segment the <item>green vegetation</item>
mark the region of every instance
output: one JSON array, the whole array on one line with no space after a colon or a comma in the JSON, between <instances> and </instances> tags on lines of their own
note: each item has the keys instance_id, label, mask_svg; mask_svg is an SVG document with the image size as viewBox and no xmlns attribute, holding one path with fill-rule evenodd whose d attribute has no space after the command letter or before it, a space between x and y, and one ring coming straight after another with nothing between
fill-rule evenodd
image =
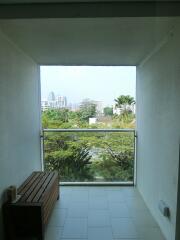
<instances>
[{"instance_id":1,"label":"green vegetation","mask_svg":"<svg viewBox=\"0 0 180 240\"><path fill-rule=\"evenodd\" d=\"M117 107L125 107L129 106L133 104L135 104L135 102L134 98L128 95L123 95L119 96L116 100L115 98L116 106Z\"/></svg>"},{"instance_id":2,"label":"green vegetation","mask_svg":"<svg viewBox=\"0 0 180 240\"><path fill-rule=\"evenodd\" d=\"M57 170L59 174L61 181L132 181L133 179L134 144L134 132L110 132L106 133L98 132L66 132L60 133L54 132L45 132L45 138L44 142L45 146L45 170ZM82 102L78 111L73 112L67 109L55 109L47 110L42 113L42 120L43 128L65 128L63 129L78 128L134 128L135 122L135 117L132 111L128 111L124 110L120 115L114 114L112 108L108 107L104 108L104 115L99 117L98 115L97 124L89 125L89 117L97 117L96 105L88 99ZM133 102L128 106L135 103Z\"/></svg>"},{"instance_id":3,"label":"green vegetation","mask_svg":"<svg viewBox=\"0 0 180 240\"><path fill-rule=\"evenodd\" d=\"M113 116L113 108L111 107L105 107L104 110L104 115L107 116Z\"/></svg>"},{"instance_id":4,"label":"green vegetation","mask_svg":"<svg viewBox=\"0 0 180 240\"><path fill-rule=\"evenodd\" d=\"M89 100L90 99L86 99L81 103L80 108L79 114L80 120L84 121L88 121L90 119L88 118L95 117L96 115L96 105Z\"/></svg>"}]
</instances>

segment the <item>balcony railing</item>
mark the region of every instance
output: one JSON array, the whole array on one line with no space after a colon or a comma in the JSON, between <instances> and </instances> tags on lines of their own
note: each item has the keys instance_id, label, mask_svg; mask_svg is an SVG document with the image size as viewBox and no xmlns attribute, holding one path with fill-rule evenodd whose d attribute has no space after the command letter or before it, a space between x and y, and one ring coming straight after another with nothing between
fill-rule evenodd
<instances>
[{"instance_id":1,"label":"balcony railing","mask_svg":"<svg viewBox=\"0 0 180 240\"><path fill-rule=\"evenodd\" d=\"M110 183L115 184L127 184L131 185L134 184L135 178L135 162L136 151L135 144L136 146L135 136L136 138L135 130L131 129L43 129L43 161L45 170L54 170L58 171L60 177L60 181L67 184L87 183L106 184Z\"/></svg>"}]
</instances>

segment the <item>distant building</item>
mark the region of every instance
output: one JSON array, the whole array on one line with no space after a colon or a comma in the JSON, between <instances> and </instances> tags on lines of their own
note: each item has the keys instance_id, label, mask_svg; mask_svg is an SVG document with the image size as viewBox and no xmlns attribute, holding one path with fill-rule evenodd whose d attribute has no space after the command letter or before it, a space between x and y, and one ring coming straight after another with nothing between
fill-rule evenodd
<instances>
[{"instance_id":1,"label":"distant building","mask_svg":"<svg viewBox=\"0 0 180 240\"><path fill-rule=\"evenodd\" d=\"M41 107L42 111L44 111L50 109L55 109L66 108L67 106L67 100L66 96L60 96L60 95L56 97L54 93L55 92L50 92L48 96L48 99L46 100L42 100L41 103Z\"/></svg>"},{"instance_id":2,"label":"distant building","mask_svg":"<svg viewBox=\"0 0 180 240\"><path fill-rule=\"evenodd\" d=\"M113 108L113 114L115 114L120 115L122 111L122 108L119 108L114 105Z\"/></svg>"},{"instance_id":3,"label":"distant building","mask_svg":"<svg viewBox=\"0 0 180 240\"><path fill-rule=\"evenodd\" d=\"M70 104L69 107L70 110L74 112L81 110L80 109L80 104L76 103L72 104Z\"/></svg>"},{"instance_id":4,"label":"distant building","mask_svg":"<svg viewBox=\"0 0 180 240\"><path fill-rule=\"evenodd\" d=\"M53 91L49 93L48 97L48 101L55 101L56 99L54 92Z\"/></svg>"},{"instance_id":5,"label":"distant building","mask_svg":"<svg viewBox=\"0 0 180 240\"><path fill-rule=\"evenodd\" d=\"M103 115L103 111L104 107L103 106L103 102L101 101L92 101L92 103L96 105L96 111L98 116L101 115L99 116Z\"/></svg>"},{"instance_id":6,"label":"distant building","mask_svg":"<svg viewBox=\"0 0 180 240\"><path fill-rule=\"evenodd\" d=\"M57 96L56 100L57 104L57 108L66 108L67 106L67 98L64 96Z\"/></svg>"},{"instance_id":7,"label":"distant building","mask_svg":"<svg viewBox=\"0 0 180 240\"><path fill-rule=\"evenodd\" d=\"M48 101L49 105L49 108L53 109L57 108L57 104L56 100L54 101Z\"/></svg>"},{"instance_id":8,"label":"distant building","mask_svg":"<svg viewBox=\"0 0 180 240\"><path fill-rule=\"evenodd\" d=\"M120 115L126 108L127 112L128 110L135 114L135 104L131 104L133 105L127 105L124 107L123 105L121 108L117 107L114 105L113 108L113 114L115 114Z\"/></svg>"},{"instance_id":9,"label":"distant building","mask_svg":"<svg viewBox=\"0 0 180 240\"><path fill-rule=\"evenodd\" d=\"M97 122L97 118L93 117L94 118L89 118L89 125L94 124Z\"/></svg>"},{"instance_id":10,"label":"distant building","mask_svg":"<svg viewBox=\"0 0 180 240\"><path fill-rule=\"evenodd\" d=\"M41 107L42 111L44 111L48 110L50 106L49 107L49 103L48 100L42 100L41 103Z\"/></svg>"}]
</instances>

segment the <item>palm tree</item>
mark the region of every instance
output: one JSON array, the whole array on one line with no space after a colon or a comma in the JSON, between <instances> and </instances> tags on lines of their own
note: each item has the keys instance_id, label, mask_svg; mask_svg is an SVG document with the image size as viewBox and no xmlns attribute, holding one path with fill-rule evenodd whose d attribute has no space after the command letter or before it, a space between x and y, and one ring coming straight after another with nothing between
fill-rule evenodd
<instances>
[{"instance_id":1,"label":"palm tree","mask_svg":"<svg viewBox=\"0 0 180 240\"><path fill-rule=\"evenodd\" d=\"M116 99L114 99L115 103L115 106L118 108L123 108L125 111L129 109L129 107L135 104L135 102L134 98L129 95L121 95Z\"/></svg>"}]
</instances>

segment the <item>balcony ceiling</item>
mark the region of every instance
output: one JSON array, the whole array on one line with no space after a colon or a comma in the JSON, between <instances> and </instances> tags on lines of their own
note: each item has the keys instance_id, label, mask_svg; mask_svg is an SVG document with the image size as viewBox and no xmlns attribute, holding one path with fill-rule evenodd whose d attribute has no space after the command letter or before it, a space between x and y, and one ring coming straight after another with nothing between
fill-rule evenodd
<instances>
[{"instance_id":1,"label":"balcony ceiling","mask_svg":"<svg viewBox=\"0 0 180 240\"><path fill-rule=\"evenodd\" d=\"M5 34L5 35L38 63L42 65L137 65L162 41L175 24L175 18L145 18L97 18L91 19L87 18L75 19L46 19L0 20L0 27Z\"/></svg>"}]
</instances>

